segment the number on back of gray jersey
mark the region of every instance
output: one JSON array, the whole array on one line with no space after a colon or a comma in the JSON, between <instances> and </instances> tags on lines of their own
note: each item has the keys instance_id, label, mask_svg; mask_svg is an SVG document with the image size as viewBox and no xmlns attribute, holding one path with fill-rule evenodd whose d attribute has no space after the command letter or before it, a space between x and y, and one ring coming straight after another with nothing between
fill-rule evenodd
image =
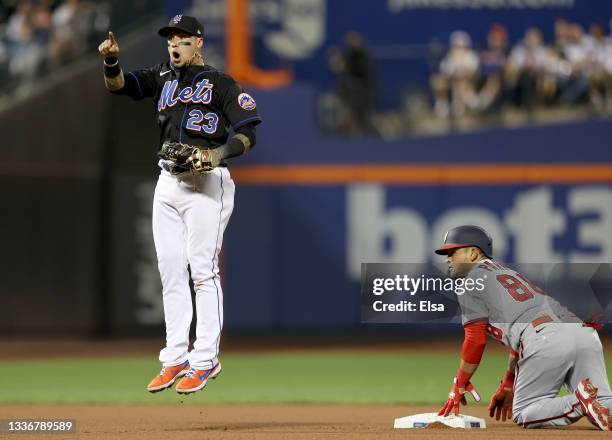
<instances>
[{"instance_id":1,"label":"number on back of gray jersey","mask_svg":"<svg viewBox=\"0 0 612 440\"><path fill-rule=\"evenodd\" d=\"M517 351L520 334L533 320L546 315L550 316L554 321L573 322L579 322L578 318L552 298L548 296L537 286L520 273L493 260L489 259L480 262L470 273L467 277L475 279L481 278L485 287L482 291L472 290L457 296L462 312L462 323L465 325L471 322L488 321L487 331L489 335Z\"/></svg>"}]
</instances>

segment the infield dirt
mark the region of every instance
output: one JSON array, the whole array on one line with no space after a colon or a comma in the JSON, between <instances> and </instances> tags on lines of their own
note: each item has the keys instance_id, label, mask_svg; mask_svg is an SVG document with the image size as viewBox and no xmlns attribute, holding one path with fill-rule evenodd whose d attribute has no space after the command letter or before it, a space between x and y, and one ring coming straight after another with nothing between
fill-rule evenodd
<instances>
[{"instance_id":1,"label":"infield dirt","mask_svg":"<svg viewBox=\"0 0 612 440\"><path fill-rule=\"evenodd\" d=\"M157 406L134 405L84 406L2 405L0 409L1 419L76 419L77 429L76 434L52 435L35 434L1 435L0 437L18 440L33 439L161 439L165 440L184 439L243 439L266 440L289 439L465 439L481 438L485 439L598 438L605 434L595 429L584 419L570 427L561 429L525 430L510 423L500 423L488 418L485 406L469 406L465 413L486 418L489 428L480 430L444 429L393 429L394 418L417 413L437 411L438 407L428 406L297 405L189 405Z\"/></svg>"}]
</instances>

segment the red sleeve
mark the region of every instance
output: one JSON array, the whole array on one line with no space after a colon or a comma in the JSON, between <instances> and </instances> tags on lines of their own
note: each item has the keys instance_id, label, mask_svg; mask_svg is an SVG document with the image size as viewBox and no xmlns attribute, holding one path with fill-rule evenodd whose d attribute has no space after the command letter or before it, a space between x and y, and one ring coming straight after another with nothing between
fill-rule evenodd
<instances>
[{"instance_id":1,"label":"red sleeve","mask_svg":"<svg viewBox=\"0 0 612 440\"><path fill-rule=\"evenodd\" d=\"M473 364L479 364L486 346L486 332L487 322L480 321L467 324L464 327L464 340L461 352L461 358L466 362Z\"/></svg>"}]
</instances>

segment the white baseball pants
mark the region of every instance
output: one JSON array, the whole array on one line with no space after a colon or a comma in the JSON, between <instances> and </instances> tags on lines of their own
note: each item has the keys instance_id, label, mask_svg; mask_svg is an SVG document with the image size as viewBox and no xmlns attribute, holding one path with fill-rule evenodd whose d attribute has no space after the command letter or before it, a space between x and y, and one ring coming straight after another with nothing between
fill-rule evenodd
<instances>
[{"instance_id":1,"label":"white baseball pants","mask_svg":"<svg viewBox=\"0 0 612 440\"><path fill-rule=\"evenodd\" d=\"M218 167L209 173L201 174L183 173L179 175L172 175L165 170L161 171L154 193L152 227L163 291L163 300L166 330L166 346L160 351L159 360L165 366L176 365L188 360L193 367L200 369L209 369L218 363L220 337L223 324L223 295L219 273L218 257L221 249L224 231L233 209L235 186L228 169L224 167ZM196 325L196 339L192 349L189 353L189 334L193 313L193 308L189 284L188 264L190 269L195 291Z\"/></svg>"}]
</instances>

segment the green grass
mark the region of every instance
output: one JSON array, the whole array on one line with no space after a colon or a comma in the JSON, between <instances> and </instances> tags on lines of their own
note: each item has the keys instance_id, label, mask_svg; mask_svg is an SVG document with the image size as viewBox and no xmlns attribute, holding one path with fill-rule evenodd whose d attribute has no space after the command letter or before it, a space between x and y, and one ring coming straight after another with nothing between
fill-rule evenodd
<instances>
[{"instance_id":1,"label":"green grass","mask_svg":"<svg viewBox=\"0 0 612 440\"><path fill-rule=\"evenodd\" d=\"M103 404L132 403L158 404L179 402L190 403L377 403L393 404L439 403L444 400L457 367L458 354L454 353L347 351L340 352L307 351L278 353L230 353L222 357L224 371L218 379L210 382L206 390L187 396L179 396L172 390L152 395L145 391L146 382L158 371L159 365L153 357L73 359L0 362L0 403L99 403ZM473 381L485 400L494 391L505 368L506 358L502 353L488 353Z\"/></svg>"}]
</instances>

